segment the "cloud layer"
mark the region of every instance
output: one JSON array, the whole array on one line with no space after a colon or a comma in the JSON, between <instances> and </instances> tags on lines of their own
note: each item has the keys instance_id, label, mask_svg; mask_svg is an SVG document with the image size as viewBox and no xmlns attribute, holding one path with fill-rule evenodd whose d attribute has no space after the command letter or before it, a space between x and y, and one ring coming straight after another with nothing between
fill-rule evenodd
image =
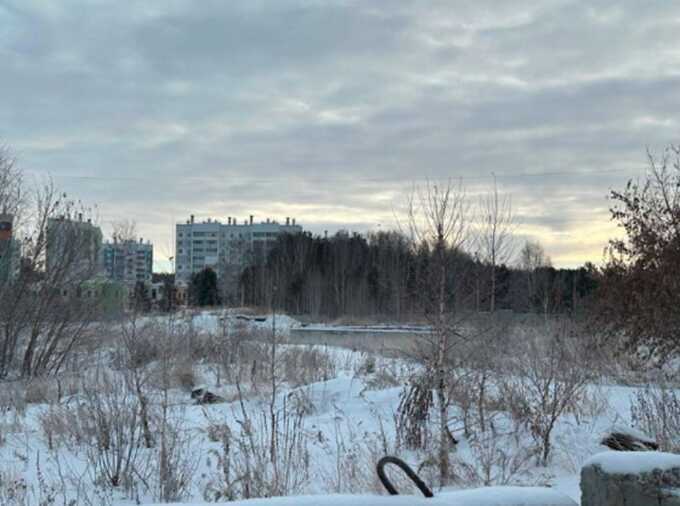
<instances>
[{"instance_id":1,"label":"cloud layer","mask_svg":"<svg viewBox=\"0 0 680 506\"><path fill-rule=\"evenodd\" d=\"M494 172L503 191L511 192L522 235L541 239L557 266L600 260L603 245L616 230L608 221L606 194L645 168L645 147L656 150L679 138L680 56L676 39L680 22L680 5L666 1L449 1L219 0L153 2L1 0L0 5L0 139L14 149L24 169L35 174L50 173L61 187L100 207L103 222L134 217L142 234L155 242L158 259L172 254L172 223L193 214L199 217L294 216L314 232L347 228L358 231L393 227L393 207L413 182L463 177L470 196L486 190Z\"/></svg>"}]
</instances>

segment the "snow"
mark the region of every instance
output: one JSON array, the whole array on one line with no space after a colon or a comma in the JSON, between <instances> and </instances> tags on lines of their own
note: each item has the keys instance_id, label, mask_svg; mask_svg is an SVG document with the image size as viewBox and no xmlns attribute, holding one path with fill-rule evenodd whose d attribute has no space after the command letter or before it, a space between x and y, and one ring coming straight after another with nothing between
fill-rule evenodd
<instances>
[{"instance_id":1,"label":"snow","mask_svg":"<svg viewBox=\"0 0 680 506\"><path fill-rule=\"evenodd\" d=\"M551 461L547 467L538 466L533 458L527 461L526 469L510 478L496 474L490 484L546 485L552 488L493 487L481 489L435 491L435 499L407 495L392 497L375 495L381 488L375 482L374 465L378 458L392 452L405 460L415 469L423 462L422 455L395 447L394 415L399 405L403 382L415 366L407 361L334 347L284 344L279 350L315 348L327 354L335 365L336 374L326 380L302 386L282 385L278 406L296 394L311 406L303 422L313 469L311 478L298 493L303 496L233 502L228 504L248 506L342 506L457 505L466 506L573 505L580 501L579 474L582 464L598 464L608 472L624 473L680 466L680 456L650 452L638 453L608 452L597 455L604 448L600 443L603 433L624 432L644 439L648 437L631 428L630 404L639 387L592 384L587 389L592 405L602 403L604 409L576 417L569 413L559 418L552 436L553 450ZM39 416L52 408L45 404L28 404L24 416L10 410L0 413L0 480L20 479L39 492L40 474L51 484L59 479L59 468L73 476L82 476L83 486L91 487L85 448L63 444L56 452L48 449ZM211 424L224 424L239 431L240 405L230 402L208 406L196 406L188 393L177 390L171 398L191 444L189 449L197 467L187 505L199 504L206 483L219 471L213 455L221 450L220 443L206 437ZM272 330L273 318L268 315L245 321L239 314L205 311L186 316L179 324L194 326L195 331L222 335L226 322L227 332L241 325L264 332ZM516 437L511 418L501 411L493 420L495 429L502 439L498 449L509 457L534 445L529 432ZM195 364L200 384L229 400L235 398L234 385L223 384L218 388L210 364ZM480 453L458 430L454 435L461 441L454 456L471 469L480 467ZM276 329L283 336L300 325L294 318L276 314ZM392 373L397 382L383 384L371 382L386 372ZM263 400L253 397L245 401L246 409L261 410ZM116 492L111 505L133 504L130 498ZM359 483L347 484L348 467L354 464ZM374 373L358 372L367 359L372 360ZM436 483L436 477L424 471L420 473L427 483ZM148 494L139 499L144 505L156 500ZM386 331L395 331L395 326L377 326ZM460 417L460 413L452 409L452 420ZM469 486L468 480L462 480L457 486ZM348 328L321 326L323 330ZM416 328L402 328L402 332L414 332ZM360 495L339 495L354 492Z\"/></svg>"},{"instance_id":2,"label":"snow","mask_svg":"<svg viewBox=\"0 0 680 506\"><path fill-rule=\"evenodd\" d=\"M599 466L605 473L621 475L630 474L648 473L656 470L665 471L676 468L680 468L680 455L661 452L628 452L608 451L596 455L587 460L584 466Z\"/></svg>"},{"instance_id":3,"label":"snow","mask_svg":"<svg viewBox=\"0 0 680 506\"><path fill-rule=\"evenodd\" d=\"M341 495L283 497L230 502L223 504L231 506L416 506L420 505L441 506L575 506L576 502L564 495L549 488L533 487L486 487L482 488L440 493L431 498L413 496ZM186 503L182 506L194 506L204 503Z\"/></svg>"},{"instance_id":4,"label":"snow","mask_svg":"<svg viewBox=\"0 0 680 506\"><path fill-rule=\"evenodd\" d=\"M336 325L314 324L298 326L297 331L319 332L360 333L395 333L418 334L432 334L432 327L422 326L396 325Z\"/></svg>"},{"instance_id":5,"label":"snow","mask_svg":"<svg viewBox=\"0 0 680 506\"><path fill-rule=\"evenodd\" d=\"M291 328L301 325L298 321L284 314L256 316L239 314L226 309L224 312L208 311L204 311L194 314L187 315L187 322L196 330L208 333L218 334L226 330L232 329L238 325L242 325L251 330L256 330L271 331L275 323L277 333L283 336L287 336Z\"/></svg>"}]
</instances>

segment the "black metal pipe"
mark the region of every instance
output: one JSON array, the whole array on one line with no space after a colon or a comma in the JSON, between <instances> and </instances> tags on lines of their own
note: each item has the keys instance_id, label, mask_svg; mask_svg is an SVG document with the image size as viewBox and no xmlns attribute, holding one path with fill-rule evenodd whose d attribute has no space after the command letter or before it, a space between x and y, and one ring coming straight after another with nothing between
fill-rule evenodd
<instances>
[{"instance_id":1,"label":"black metal pipe","mask_svg":"<svg viewBox=\"0 0 680 506\"><path fill-rule=\"evenodd\" d=\"M426 498L432 498L433 494L431 490L424 482L411 468L411 467L402 460L393 456L385 456L378 461L376 468L378 476L381 482L390 495L398 495L400 494L385 474L385 466L388 464L393 464L399 467L413 482Z\"/></svg>"}]
</instances>

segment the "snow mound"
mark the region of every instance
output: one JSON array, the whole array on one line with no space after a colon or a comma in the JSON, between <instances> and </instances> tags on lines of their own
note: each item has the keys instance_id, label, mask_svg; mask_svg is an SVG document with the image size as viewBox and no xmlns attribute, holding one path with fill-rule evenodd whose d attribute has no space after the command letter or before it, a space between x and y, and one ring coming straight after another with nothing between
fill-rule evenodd
<instances>
[{"instance_id":1,"label":"snow mound","mask_svg":"<svg viewBox=\"0 0 680 506\"><path fill-rule=\"evenodd\" d=\"M595 455L585 462L583 467L590 466L599 466L605 473L612 474L633 474L648 473L655 470L666 471L676 468L680 468L680 455L661 452L624 452L613 451L609 452L605 452Z\"/></svg>"},{"instance_id":2,"label":"snow mound","mask_svg":"<svg viewBox=\"0 0 680 506\"><path fill-rule=\"evenodd\" d=\"M549 488L529 487L488 487L482 488L439 493L433 498L406 495L394 496L360 495L328 495L279 497L266 499L255 499L225 503L224 506L417 506L421 505L440 506L576 506L576 502L564 495ZM182 506L196 506L200 503L189 503Z\"/></svg>"},{"instance_id":3,"label":"snow mound","mask_svg":"<svg viewBox=\"0 0 680 506\"><path fill-rule=\"evenodd\" d=\"M285 337L289 335L291 328L299 326L299 322L290 316L283 314L255 316L231 312L230 310L204 310L199 312L187 314L185 318L185 324L191 326L195 331L218 335L233 328L237 325L244 325L248 330L271 331L275 324L277 332L280 335Z\"/></svg>"}]
</instances>

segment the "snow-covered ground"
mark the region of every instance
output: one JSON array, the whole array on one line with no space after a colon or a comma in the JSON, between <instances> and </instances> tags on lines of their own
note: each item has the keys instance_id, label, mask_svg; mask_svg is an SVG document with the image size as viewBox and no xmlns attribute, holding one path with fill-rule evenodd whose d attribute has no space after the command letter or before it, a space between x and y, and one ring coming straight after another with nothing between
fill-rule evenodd
<instances>
[{"instance_id":1,"label":"snow-covered ground","mask_svg":"<svg viewBox=\"0 0 680 506\"><path fill-rule=\"evenodd\" d=\"M405 496L347 495L334 494L322 496L300 496L250 500L231 502L229 506L422 506L449 506L453 505L478 506L574 506L574 501L561 493L547 488L531 487L487 487L485 488L443 492L432 498Z\"/></svg>"},{"instance_id":2,"label":"snow-covered ground","mask_svg":"<svg viewBox=\"0 0 680 506\"><path fill-rule=\"evenodd\" d=\"M225 459L238 459L239 446L262 449L268 440L245 443L244 429L253 426L259 438L268 428L263 412L289 413L289 423L278 436L292 441L278 442L298 461L287 466L297 475L288 477L290 488L298 495L335 494L323 500L318 497L303 499L298 497L274 502L254 501L247 506L280 506L309 504L334 506L370 504L357 497L347 498L346 493L376 494L382 491L372 467L383 454L397 453L414 467L430 483L436 483L436 471L422 462L424 454L397 449L395 420L404 381L415 365L398 359L373 356L344 349L318 347L334 365L332 377L300 386L282 383L273 408L268 402L270 389L239 384L240 391L249 390L243 403L236 400L237 387L218 381L210 365L196 364L204 386L226 398L226 403L199 406L193 402L187 392L175 387L169 391L168 414L172 427L177 428L177 466L185 470L186 505L215 499L224 500ZM73 439L59 423L69 423L68 413L76 413L84 400L76 396L69 402L28 404L23 413L9 407L0 416L0 504L47 504L50 499L59 504L129 504L158 502L158 493L152 463L159 458L158 448L138 450L138 463L144 463L149 472L125 490L103 486L93 466L93 447ZM412 498L387 498L371 500L370 505L429 504L448 504L444 494L480 484L470 478L484 476L484 459L492 455L508 456L505 466L496 464L489 470L493 483L547 486L579 503L579 474L582 464L605 449L600 443L603 434L615 427L630 427L630 405L637 388L617 385L588 385L588 409L578 414L565 414L558 421L552 437L552 455L548 467L539 466L535 458L522 460L520 452L533 444L529 434L511 433L509 418L501 413L494 420L497 436L493 442L468 441L460 431L453 435L459 439L455 459L461 473L457 484L442 491L434 488L441 501L418 501ZM199 331L221 335L225 324L220 315L207 312L194 315L190 322ZM494 489L483 501L473 494L466 497L465 504L502 504L494 499L507 492L513 498L516 491ZM261 320L239 320L256 329L272 329L272 317ZM295 320L279 314L275 324L284 336ZM278 352L301 353L311 347L283 345ZM224 430L235 435L236 447L225 448ZM162 403L162 398L151 396L151 404ZM540 501L528 504L565 504Z\"/></svg>"}]
</instances>

